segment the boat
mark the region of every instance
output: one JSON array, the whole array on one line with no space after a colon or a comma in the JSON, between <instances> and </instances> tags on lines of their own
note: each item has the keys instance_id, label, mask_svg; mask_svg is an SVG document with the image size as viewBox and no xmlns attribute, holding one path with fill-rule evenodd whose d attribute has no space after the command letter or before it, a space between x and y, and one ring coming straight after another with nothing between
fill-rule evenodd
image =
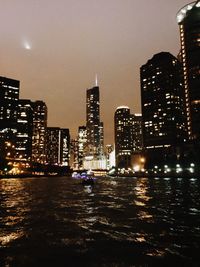
<instances>
[{"instance_id":1,"label":"boat","mask_svg":"<svg viewBox=\"0 0 200 267\"><path fill-rule=\"evenodd\" d=\"M86 186L89 185L93 185L94 183L94 179L90 177L86 178L85 177L82 181L82 185Z\"/></svg>"},{"instance_id":2,"label":"boat","mask_svg":"<svg viewBox=\"0 0 200 267\"><path fill-rule=\"evenodd\" d=\"M95 180L94 175L94 173L90 170L86 173L85 174L82 178L83 178L82 181L82 185L86 185L84 186L89 185L93 185Z\"/></svg>"},{"instance_id":3,"label":"boat","mask_svg":"<svg viewBox=\"0 0 200 267\"><path fill-rule=\"evenodd\" d=\"M72 177L73 178L82 180L81 181L82 185L93 185L95 180L93 172L89 171L85 172L86 171L82 172L73 172Z\"/></svg>"}]
</instances>

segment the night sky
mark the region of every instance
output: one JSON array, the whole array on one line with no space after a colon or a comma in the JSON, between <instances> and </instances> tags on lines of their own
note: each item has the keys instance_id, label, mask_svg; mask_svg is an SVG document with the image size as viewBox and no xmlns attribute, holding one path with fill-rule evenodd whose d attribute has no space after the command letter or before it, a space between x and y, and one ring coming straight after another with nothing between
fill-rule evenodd
<instances>
[{"instance_id":1,"label":"night sky","mask_svg":"<svg viewBox=\"0 0 200 267\"><path fill-rule=\"evenodd\" d=\"M105 131L105 144L113 141L113 118L116 107L122 105L128 105L133 113L140 113L140 91L139 72L140 66L144 64L156 53L166 50L176 56L180 50L179 31L176 21L176 14L181 7L190 2L183 0L146 0L140 1L130 0L26 0L0 0L0 76L21 80L20 98L45 101L48 107L48 126L69 128L72 136L76 137L78 126L85 125L86 111L86 89L95 85L95 76L97 72L100 87L101 119L104 123Z\"/></svg>"}]
</instances>

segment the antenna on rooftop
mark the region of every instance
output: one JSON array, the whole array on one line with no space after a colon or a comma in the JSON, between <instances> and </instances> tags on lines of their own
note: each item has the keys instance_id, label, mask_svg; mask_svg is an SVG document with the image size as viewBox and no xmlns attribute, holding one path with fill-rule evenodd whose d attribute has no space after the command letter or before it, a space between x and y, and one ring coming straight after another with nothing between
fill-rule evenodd
<instances>
[{"instance_id":1,"label":"antenna on rooftop","mask_svg":"<svg viewBox=\"0 0 200 267\"><path fill-rule=\"evenodd\" d=\"M97 88L98 84L98 78L96 73L95 78L95 85Z\"/></svg>"}]
</instances>

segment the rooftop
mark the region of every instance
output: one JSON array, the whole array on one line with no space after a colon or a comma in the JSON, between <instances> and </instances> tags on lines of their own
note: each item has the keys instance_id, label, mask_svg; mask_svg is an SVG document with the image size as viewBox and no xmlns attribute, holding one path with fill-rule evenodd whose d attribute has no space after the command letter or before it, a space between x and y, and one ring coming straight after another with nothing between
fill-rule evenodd
<instances>
[{"instance_id":1,"label":"rooftop","mask_svg":"<svg viewBox=\"0 0 200 267\"><path fill-rule=\"evenodd\" d=\"M200 7L200 1L198 0L199 1L195 1L188 4L181 8L178 12L176 17L177 19L178 24L179 24L183 21L187 14L187 12L191 10L194 6L196 7Z\"/></svg>"},{"instance_id":2,"label":"rooftop","mask_svg":"<svg viewBox=\"0 0 200 267\"><path fill-rule=\"evenodd\" d=\"M116 110L121 109L131 109L127 106L119 106L119 108L118 106Z\"/></svg>"}]
</instances>

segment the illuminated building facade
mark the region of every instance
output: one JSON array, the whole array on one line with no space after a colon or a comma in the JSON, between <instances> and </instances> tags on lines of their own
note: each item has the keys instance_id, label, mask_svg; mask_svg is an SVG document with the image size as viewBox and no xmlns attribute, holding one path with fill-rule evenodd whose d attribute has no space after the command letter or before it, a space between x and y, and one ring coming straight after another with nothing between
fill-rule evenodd
<instances>
[{"instance_id":1,"label":"illuminated building facade","mask_svg":"<svg viewBox=\"0 0 200 267\"><path fill-rule=\"evenodd\" d=\"M12 149L12 152L7 152L12 154L13 158L15 153L14 147L15 148L16 135L17 129L17 109L19 97L19 93L20 83L19 81L4 77L0 77L0 151L2 156L6 156L5 153L6 148L5 147L6 142Z\"/></svg>"},{"instance_id":2,"label":"illuminated building facade","mask_svg":"<svg viewBox=\"0 0 200 267\"><path fill-rule=\"evenodd\" d=\"M58 127L47 127L46 144L46 159L47 163L52 165L69 166L70 154L70 136L69 129L62 129Z\"/></svg>"},{"instance_id":3,"label":"illuminated building facade","mask_svg":"<svg viewBox=\"0 0 200 267\"><path fill-rule=\"evenodd\" d=\"M70 134L69 129L65 129L61 128L59 132L59 164L62 166L69 166L70 158Z\"/></svg>"},{"instance_id":4,"label":"illuminated building facade","mask_svg":"<svg viewBox=\"0 0 200 267\"><path fill-rule=\"evenodd\" d=\"M128 169L131 165L132 146L133 142L132 135L132 116L131 116L129 107L125 106L121 106L116 109L114 117L115 138L115 144L116 166L119 168L123 168Z\"/></svg>"},{"instance_id":5,"label":"illuminated building facade","mask_svg":"<svg viewBox=\"0 0 200 267\"><path fill-rule=\"evenodd\" d=\"M92 88L87 90L86 101L86 120L87 140L87 147L86 151L87 155L89 155L95 157L95 158L100 157L101 153L102 135L103 129L103 123L100 122L100 109L99 104L100 106L99 97L99 88L100 87L96 86Z\"/></svg>"},{"instance_id":6,"label":"illuminated building facade","mask_svg":"<svg viewBox=\"0 0 200 267\"><path fill-rule=\"evenodd\" d=\"M186 124L185 107L181 63L174 56L167 52L162 52L155 55L146 64L142 66L140 71L141 77L141 94L142 106L143 128L143 135L144 149L149 150L160 151L160 155L158 152L158 157L164 155L164 149L179 145L186 141Z\"/></svg>"},{"instance_id":7,"label":"illuminated building facade","mask_svg":"<svg viewBox=\"0 0 200 267\"><path fill-rule=\"evenodd\" d=\"M141 67L141 89L142 103L143 125L144 144L146 148L153 146L168 146L179 143L184 141L186 135L185 130L184 96L181 75L181 65L177 59L169 53L165 52L161 52L161 53L154 55L153 58Z\"/></svg>"},{"instance_id":8,"label":"illuminated building facade","mask_svg":"<svg viewBox=\"0 0 200 267\"><path fill-rule=\"evenodd\" d=\"M59 163L59 134L60 128L56 127L47 127L46 144L46 160L48 164L54 165L58 165Z\"/></svg>"},{"instance_id":9,"label":"illuminated building facade","mask_svg":"<svg viewBox=\"0 0 200 267\"><path fill-rule=\"evenodd\" d=\"M32 103L30 100L20 99L18 102L18 109L17 124L16 143L15 152L16 150L15 158L16 160L26 162L31 162L32 150L32 144L33 124L33 114Z\"/></svg>"},{"instance_id":10,"label":"illuminated building facade","mask_svg":"<svg viewBox=\"0 0 200 267\"><path fill-rule=\"evenodd\" d=\"M100 122L100 155L103 156L104 154L104 126L103 122Z\"/></svg>"},{"instance_id":11,"label":"illuminated building facade","mask_svg":"<svg viewBox=\"0 0 200 267\"><path fill-rule=\"evenodd\" d=\"M81 169L83 168L83 162L85 154L85 149L87 141L87 134L86 127L84 126L80 126L78 129L78 168Z\"/></svg>"},{"instance_id":12,"label":"illuminated building facade","mask_svg":"<svg viewBox=\"0 0 200 267\"><path fill-rule=\"evenodd\" d=\"M179 25L180 29L181 51L181 59L183 66L184 82L184 86L186 102L187 124L188 135L190 140L195 140L200 141L200 1L195 1L185 6L178 12L177 17L177 21Z\"/></svg>"},{"instance_id":13,"label":"illuminated building facade","mask_svg":"<svg viewBox=\"0 0 200 267\"><path fill-rule=\"evenodd\" d=\"M0 125L1 129L11 128L16 129L17 113L17 108L19 97L19 91L20 83L19 81L3 77L0 77Z\"/></svg>"},{"instance_id":14,"label":"illuminated building facade","mask_svg":"<svg viewBox=\"0 0 200 267\"><path fill-rule=\"evenodd\" d=\"M72 139L70 143L70 165L74 170L78 170L79 168L79 143L77 139Z\"/></svg>"},{"instance_id":15,"label":"illuminated building facade","mask_svg":"<svg viewBox=\"0 0 200 267\"><path fill-rule=\"evenodd\" d=\"M33 114L33 128L32 147L32 161L35 162L42 163L42 164L46 162L46 138L47 118L47 108L46 104L42 101L34 101L36 102L32 102Z\"/></svg>"},{"instance_id":16,"label":"illuminated building facade","mask_svg":"<svg viewBox=\"0 0 200 267\"><path fill-rule=\"evenodd\" d=\"M87 170L106 170L107 168L107 163L106 158L103 154L99 159L92 157L94 156L86 156L83 163L83 168Z\"/></svg>"},{"instance_id":17,"label":"illuminated building facade","mask_svg":"<svg viewBox=\"0 0 200 267\"><path fill-rule=\"evenodd\" d=\"M131 167L132 163L131 162L132 155L141 152L143 148L142 122L142 118L141 114L131 114L130 111L129 107L125 106L121 106L116 109L115 116L114 121L115 119L115 145L116 165L117 167L126 169Z\"/></svg>"},{"instance_id":18,"label":"illuminated building facade","mask_svg":"<svg viewBox=\"0 0 200 267\"><path fill-rule=\"evenodd\" d=\"M106 169L106 158L104 155L103 147L104 145L104 137L103 122L100 121L100 109L99 92L99 88L97 85L97 80L96 82L96 86L92 88L87 90L86 97L86 122L87 140L85 152L85 155L83 163L83 167L86 169Z\"/></svg>"},{"instance_id":19,"label":"illuminated building facade","mask_svg":"<svg viewBox=\"0 0 200 267\"><path fill-rule=\"evenodd\" d=\"M132 125L131 129L132 133L131 132L132 140L132 152L134 153L138 153L142 151L143 149L143 142L142 125L142 115L140 114L131 114L131 121Z\"/></svg>"}]
</instances>

